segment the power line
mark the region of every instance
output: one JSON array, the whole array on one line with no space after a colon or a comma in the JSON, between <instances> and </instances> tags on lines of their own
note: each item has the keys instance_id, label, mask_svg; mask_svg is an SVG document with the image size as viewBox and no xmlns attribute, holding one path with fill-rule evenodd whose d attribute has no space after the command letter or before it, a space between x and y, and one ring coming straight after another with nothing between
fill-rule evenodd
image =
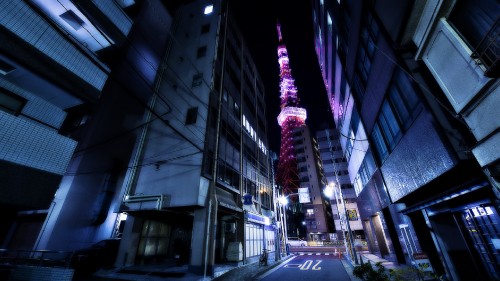
<instances>
[{"instance_id":1,"label":"power line","mask_svg":"<svg viewBox=\"0 0 500 281\"><path fill-rule=\"evenodd\" d=\"M169 122L161 118L161 117L171 112L172 108L166 100L163 100L161 94L152 89L151 90L156 93L167 107L167 112L160 115L148 106L143 104L143 106L156 116L156 118L143 123L133 128L112 137L106 140L92 145L83 149L78 150L77 153L81 153L121 137L135 130L151 123L159 119L160 121ZM209 110L208 105L198 98L179 76L171 67L170 64L166 64L166 65L184 86L192 96L200 102L202 106ZM139 56L150 66L152 70L156 70L152 63L148 60L137 50L132 42L126 36L126 41L130 47L136 51ZM258 171L265 166L253 155L247 155L261 167L255 167ZM131 66L133 71L137 74L140 79L145 80L130 63L127 59L125 62ZM246 130L242 130L243 126L239 118L237 123L241 132L246 132ZM92 34L88 29L84 27L87 33L97 42L101 44ZM169 31L176 44L180 44L175 35ZM193 68L198 72L199 71L189 57L188 60ZM133 97L142 103L140 98L130 93ZM202 81L208 86L209 86L208 82L203 77ZM63 4L59 2L61 6L68 10ZM234 120L236 120L235 116L229 115ZM201 117L202 120L206 121L202 115ZM182 99L187 102L186 99L181 96ZM157 158L163 154L157 154ZM114 48L117 46L110 45ZM247 135L251 138L247 131ZM115 77L111 76L112 80ZM167 81L162 79L161 79L161 81ZM180 112L176 107L175 109ZM120 82L118 84L122 86ZM198 146L192 144L196 147Z\"/></svg>"}]
</instances>

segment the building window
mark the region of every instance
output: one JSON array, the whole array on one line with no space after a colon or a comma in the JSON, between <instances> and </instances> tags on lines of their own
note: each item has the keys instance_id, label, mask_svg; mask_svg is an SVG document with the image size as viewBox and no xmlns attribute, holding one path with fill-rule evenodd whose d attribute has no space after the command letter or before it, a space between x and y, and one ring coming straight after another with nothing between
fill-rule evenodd
<instances>
[{"instance_id":1,"label":"building window","mask_svg":"<svg viewBox=\"0 0 500 281\"><path fill-rule=\"evenodd\" d=\"M18 116L21 112L25 105L26 105L27 101L26 99L11 92L3 88L0 88L0 110L4 111L13 115Z\"/></svg>"},{"instance_id":2,"label":"building window","mask_svg":"<svg viewBox=\"0 0 500 281\"><path fill-rule=\"evenodd\" d=\"M359 170L359 174L362 186L364 186L368 183L372 176L375 170L376 166L371 152L368 150Z\"/></svg>"},{"instance_id":3,"label":"building window","mask_svg":"<svg viewBox=\"0 0 500 281\"><path fill-rule=\"evenodd\" d=\"M404 129L408 128L414 118L413 118L412 113L414 113L416 108L419 103L419 99L406 74L402 71L398 70L395 74L391 85L388 91L389 100L391 104L400 123Z\"/></svg>"},{"instance_id":4,"label":"building window","mask_svg":"<svg viewBox=\"0 0 500 281\"><path fill-rule=\"evenodd\" d=\"M201 47L200 46L197 50L197 58L201 58L205 56L207 51L207 47L205 46Z\"/></svg>"},{"instance_id":5,"label":"building window","mask_svg":"<svg viewBox=\"0 0 500 281\"><path fill-rule=\"evenodd\" d=\"M209 32L210 28L210 24L206 24L202 26L201 29L201 34L204 34Z\"/></svg>"},{"instance_id":6,"label":"building window","mask_svg":"<svg viewBox=\"0 0 500 281\"><path fill-rule=\"evenodd\" d=\"M11 65L5 61L1 59L0 60L0 74L2 75L6 75L16 69L15 68L15 67Z\"/></svg>"},{"instance_id":7,"label":"building window","mask_svg":"<svg viewBox=\"0 0 500 281\"><path fill-rule=\"evenodd\" d=\"M356 135L360 121L360 118L358 113L356 109L353 109L351 117L351 124L353 135Z\"/></svg>"},{"instance_id":8,"label":"building window","mask_svg":"<svg viewBox=\"0 0 500 281\"><path fill-rule=\"evenodd\" d=\"M389 153L388 149L381 132L378 124L375 124L373 131L371 136L372 136L373 143L375 144L376 152L377 150L379 160L382 162L386 159Z\"/></svg>"},{"instance_id":9,"label":"building window","mask_svg":"<svg viewBox=\"0 0 500 281\"><path fill-rule=\"evenodd\" d=\"M395 115L388 101L389 100L385 100L382 105L380 114L377 122L380 126L383 135L389 148L392 150L396 145L396 144L401 138L401 130L398 123Z\"/></svg>"},{"instance_id":10,"label":"building window","mask_svg":"<svg viewBox=\"0 0 500 281\"><path fill-rule=\"evenodd\" d=\"M457 2L454 6L451 12L448 20L468 43L473 47L477 46L496 21L500 12L500 6L498 6L498 2L487 0L463 0Z\"/></svg>"},{"instance_id":11,"label":"building window","mask_svg":"<svg viewBox=\"0 0 500 281\"><path fill-rule=\"evenodd\" d=\"M359 100L361 101L363 99L369 74L370 72L376 49L376 40L379 34L379 28L372 15L368 13L365 20L364 25L361 30L360 41L360 45L358 49L356 65L356 70L354 83L354 87Z\"/></svg>"},{"instance_id":12,"label":"building window","mask_svg":"<svg viewBox=\"0 0 500 281\"><path fill-rule=\"evenodd\" d=\"M402 137L403 132L408 129L412 122L416 117L420 102L415 89L404 72L398 69L394 74L392 81L387 93L386 98L382 104L381 111L373 129L371 136L376 148L379 159L381 162L385 160L390 152L394 149L397 143Z\"/></svg>"},{"instance_id":13,"label":"building window","mask_svg":"<svg viewBox=\"0 0 500 281\"><path fill-rule=\"evenodd\" d=\"M83 27L84 22L81 18L77 16L75 12L71 10L67 10L67 11L61 14L60 17L69 25L75 30L78 30Z\"/></svg>"},{"instance_id":14,"label":"building window","mask_svg":"<svg viewBox=\"0 0 500 281\"><path fill-rule=\"evenodd\" d=\"M352 128L350 128L348 132L348 137L346 142L346 146L345 155L347 159L351 159L349 158L351 157L354 144L355 137L353 133Z\"/></svg>"},{"instance_id":15,"label":"building window","mask_svg":"<svg viewBox=\"0 0 500 281\"><path fill-rule=\"evenodd\" d=\"M191 107L193 108L189 108L187 112L186 119L185 123L186 125L195 124L197 120L198 111L198 107Z\"/></svg>"},{"instance_id":16,"label":"building window","mask_svg":"<svg viewBox=\"0 0 500 281\"><path fill-rule=\"evenodd\" d=\"M449 22L469 46L473 52L472 56L480 61L488 68L485 74L490 74L490 77L499 77L500 73L500 64L498 63L500 56L499 49L499 44L500 20L498 15L500 14L500 6L497 1L483 0L462 0L456 2L452 10L448 19Z\"/></svg>"},{"instance_id":17,"label":"building window","mask_svg":"<svg viewBox=\"0 0 500 281\"><path fill-rule=\"evenodd\" d=\"M197 87L201 85L203 80L203 73L198 73L194 75L193 74L192 84L192 88Z\"/></svg>"}]
</instances>

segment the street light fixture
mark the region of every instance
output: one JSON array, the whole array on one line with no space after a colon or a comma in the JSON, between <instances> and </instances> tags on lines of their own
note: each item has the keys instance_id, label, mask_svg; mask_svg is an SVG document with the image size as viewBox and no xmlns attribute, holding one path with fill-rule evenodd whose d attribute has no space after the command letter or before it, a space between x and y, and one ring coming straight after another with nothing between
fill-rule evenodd
<instances>
[{"instance_id":1,"label":"street light fixture","mask_svg":"<svg viewBox=\"0 0 500 281\"><path fill-rule=\"evenodd\" d=\"M285 196L281 196L278 198L278 202L280 207L281 217L281 222L283 238L282 239L282 246L283 256L285 256L287 252L286 250L287 240L288 235L287 234L286 214L285 207L288 203L288 199L287 198L289 195Z\"/></svg>"},{"instance_id":2,"label":"street light fixture","mask_svg":"<svg viewBox=\"0 0 500 281\"><path fill-rule=\"evenodd\" d=\"M325 188L323 192L325 196L331 199L334 198L336 201L336 203L339 214L341 213L341 211L338 204L340 199L343 209L343 216L341 216L341 222L344 221L343 225L347 225L347 233L349 237L348 241L346 241L345 232L344 233L344 241L346 249L346 253L350 254L352 259L353 257L355 264L358 264L358 260L354 244L354 239L347 214L347 210L345 205L345 201L340 186L335 187L335 183L329 183ZM344 230L344 227L341 228Z\"/></svg>"},{"instance_id":3,"label":"street light fixture","mask_svg":"<svg viewBox=\"0 0 500 281\"><path fill-rule=\"evenodd\" d=\"M288 193L290 194L280 196L278 199L278 202L281 207L282 220L283 232L283 250L286 251L286 246L288 243L288 238L286 218L286 213L285 206L288 205L289 201L288 202L288 197L295 195L299 195L300 197L300 193Z\"/></svg>"}]
</instances>

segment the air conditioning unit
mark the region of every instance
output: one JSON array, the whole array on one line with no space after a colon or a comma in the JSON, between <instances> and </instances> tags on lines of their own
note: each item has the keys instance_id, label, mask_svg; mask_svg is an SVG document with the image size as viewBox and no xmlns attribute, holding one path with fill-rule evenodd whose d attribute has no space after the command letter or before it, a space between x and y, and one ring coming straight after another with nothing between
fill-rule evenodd
<instances>
[{"instance_id":1,"label":"air conditioning unit","mask_svg":"<svg viewBox=\"0 0 500 281\"><path fill-rule=\"evenodd\" d=\"M236 224L234 223L225 223L225 232L227 232L234 233L236 229Z\"/></svg>"}]
</instances>

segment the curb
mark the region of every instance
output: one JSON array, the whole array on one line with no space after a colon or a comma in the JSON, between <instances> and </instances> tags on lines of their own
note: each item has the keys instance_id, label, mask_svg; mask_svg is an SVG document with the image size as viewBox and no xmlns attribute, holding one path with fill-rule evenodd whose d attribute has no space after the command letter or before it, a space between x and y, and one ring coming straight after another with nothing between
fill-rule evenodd
<instances>
[{"instance_id":1,"label":"curb","mask_svg":"<svg viewBox=\"0 0 500 281\"><path fill-rule=\"evenodd\" d=\"M274 264L269 265L261 270L259 270L256 274L252 275L252 280L259 279L259 277L263 275L267 272L271 270L294 257L294 255L288 255L280 260L273 263Z\"/></svg>"}]
</instances>

